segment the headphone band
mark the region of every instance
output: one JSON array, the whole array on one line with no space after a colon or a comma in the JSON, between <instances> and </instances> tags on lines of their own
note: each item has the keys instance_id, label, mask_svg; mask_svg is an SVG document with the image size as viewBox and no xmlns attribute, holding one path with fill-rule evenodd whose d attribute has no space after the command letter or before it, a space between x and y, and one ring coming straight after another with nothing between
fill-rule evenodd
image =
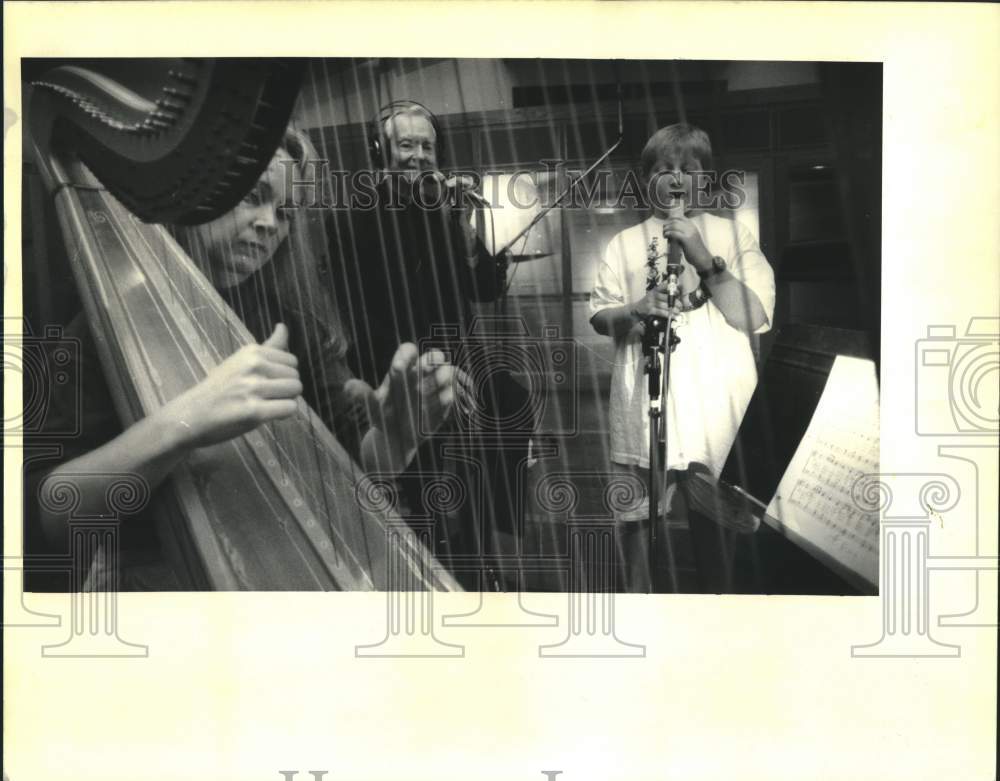
<instances>
[{"instance_id":1,"label":"headphone band","mask_svg":"<svg viewBox=\"0 0 1000 781\"><path fill-rule=\"evenodd\" d=\"M371 161L376 168L384 168L386 164L384 142L386 137L385 124L388 120L411 109L416 109L425 115L430 122L435 132L435 141L438 146L437 153L439 164L442 156L441 144L442 134L440 125L436 116L427 106L417 101L407 99L393 101L380 107L377 113L370 122L368 144Z\"/></svg>"}]
</instances>

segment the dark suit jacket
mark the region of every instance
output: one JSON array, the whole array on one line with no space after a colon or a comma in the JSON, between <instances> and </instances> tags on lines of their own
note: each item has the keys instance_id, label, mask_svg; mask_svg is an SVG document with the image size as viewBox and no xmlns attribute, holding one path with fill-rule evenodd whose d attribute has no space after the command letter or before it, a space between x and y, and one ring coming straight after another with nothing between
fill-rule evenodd
<instances>
[{"instance_id":1,"label":"dark suit jacket","mask_svg":"<svg viewBox=\"0 0 1000 781\"><path fill-rule=\"evenodd\" d=\"M327 230L332 288L350 345L347 361L356 374L376 388L381 381L399 344L432 338L438 325L456 329L459 337L466 333L471 317L471 301L493 301L498 294L495 263L482 245L477 243L477 267L470 268L457 212L433 211L413 206L397 210L382 205L372 209L332 212Z\"/></svg>"}]
</instances>

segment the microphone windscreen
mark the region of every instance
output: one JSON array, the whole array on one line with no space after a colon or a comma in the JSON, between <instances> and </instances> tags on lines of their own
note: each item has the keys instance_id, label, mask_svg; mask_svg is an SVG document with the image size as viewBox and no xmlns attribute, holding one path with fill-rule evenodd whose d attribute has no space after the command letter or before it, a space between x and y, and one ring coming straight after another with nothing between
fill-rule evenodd
<instances>
[{"instance_id":1,"label":"microphone windscreen","mask_svg":"<svg viewBox=\"0 0 1000 781\"><path fill-rule=\"evenodd\" d=\"M474 204L481 207L488 205L484 197L475 191L475 184L469 177L461 176L452 176L444 180L444 185L452 192L457 193L458 197L457 202L461 202L466 198Z\"/></svg>"}]
</instances>

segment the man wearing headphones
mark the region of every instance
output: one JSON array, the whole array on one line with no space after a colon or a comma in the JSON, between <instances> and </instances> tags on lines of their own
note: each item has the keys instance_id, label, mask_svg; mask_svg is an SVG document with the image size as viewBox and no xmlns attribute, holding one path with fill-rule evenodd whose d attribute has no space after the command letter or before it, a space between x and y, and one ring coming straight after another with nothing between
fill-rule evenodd
<instances>
[{"instance_id":1,"label":"man wearing headphones","mask_svg":"<svg viewBox=\"0 0 1000 781\"><path fill-rule=\"evenodd\" d=\"M492 301L497 295L495 262L475 236L467 208L453 203L461 193L450 192L440 171L440 127L435 117L426 107L414 101L395 101L382 108L369 125L368 147L377 182L374 207L367 209L351 209L348 222L332 238L331 254L345 258L344 279L334 281L345 293L341 311L353 340L357 375L370 382L384 375L398 341L404 334L415 340L430 337L433 325L469 325L472 301Z\"/></svg>"},{"instance_id":2,"label":"man wearing headphones","mask_svg":"<svg viewBox=\"0 0 1000 781\"><path fill-rule=\"evenodd\" d=\"M499 294L495 261L475 234L461 181L449 180L440 172L442 134L436 117L422 104L407 100L384 105L369 125L368 147L377 182L375 203L371 209L353 209L329 233L331 258L340 260L332 286L339 294L339 311L352 346L347 359L358 376L373 385L384 375L398 343L430 338L459 356L472 319L472 301L493 301ZM500 447L486 441L467 420L429 440L411 464L413 480L401 482L412 515L435 515L426 505L424 489L435 474L451 472L461 480L467 493L466 505L437 523L436 553L442 560L510 550L522 503L517 495L517 471L527 458L528 432L505 437ZM526 405L528 393L506 373L490 368L490 357L481 353L474 375L489 378L478 386L477 411L499 421ZM450 458L459 446L464 457ZM472 578L466 585L475 589L479 584ZM486 587L500 585L496 577Z\"/></svg>"}]
</instances>

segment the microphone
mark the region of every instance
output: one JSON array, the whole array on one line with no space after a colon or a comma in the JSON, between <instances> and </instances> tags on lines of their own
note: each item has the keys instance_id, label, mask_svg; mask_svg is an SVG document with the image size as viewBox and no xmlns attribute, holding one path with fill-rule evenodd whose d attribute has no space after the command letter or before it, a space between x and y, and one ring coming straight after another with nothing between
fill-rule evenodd
<instances>
[{"instance_id":1,"label":"microphone","mask_svg":"<svg viewBox=\"0 0 1000 781\"><path fill-rule=\"evenodd\" d=\"M479 208L488 208L489 205L485 198L474 190L474 184L466 177L456 176L452 176L444 179L444 185L449 191L449 193L458 193L458 200L450 200L451 203L461 203L461 198L467 198Z\"/></svg>"},{"instance_id":2,"label":"microphone","mask_svg":"<svg viewBox=\"0 0 1000 781\"><path fill-rule=\"evenodd\" d=\"M488 202L473 189L474 184L468 177L456 176L447 176L439 170L429 170L420 173L416 178L414 189L420 204L429 209L438 209L449 206L455 209L460 209L465 205L466 199L480 209L489 207Z\"/></svg>"},{"instance_id":3,"label":"microphone","mask_svg":"<svg viewBox=\"0 0 1000 781\"><path fill-rule=\"evenodd\" d=\"M665 227L663 237L667 239L668 245L666 272L668 306L673 307L680 292L678 279L683 270L682 249L680 242L667 236ZM684 197L678 196L673 199L668 212L670 218L684 217Z\"/></svg>"}]
</instances>

